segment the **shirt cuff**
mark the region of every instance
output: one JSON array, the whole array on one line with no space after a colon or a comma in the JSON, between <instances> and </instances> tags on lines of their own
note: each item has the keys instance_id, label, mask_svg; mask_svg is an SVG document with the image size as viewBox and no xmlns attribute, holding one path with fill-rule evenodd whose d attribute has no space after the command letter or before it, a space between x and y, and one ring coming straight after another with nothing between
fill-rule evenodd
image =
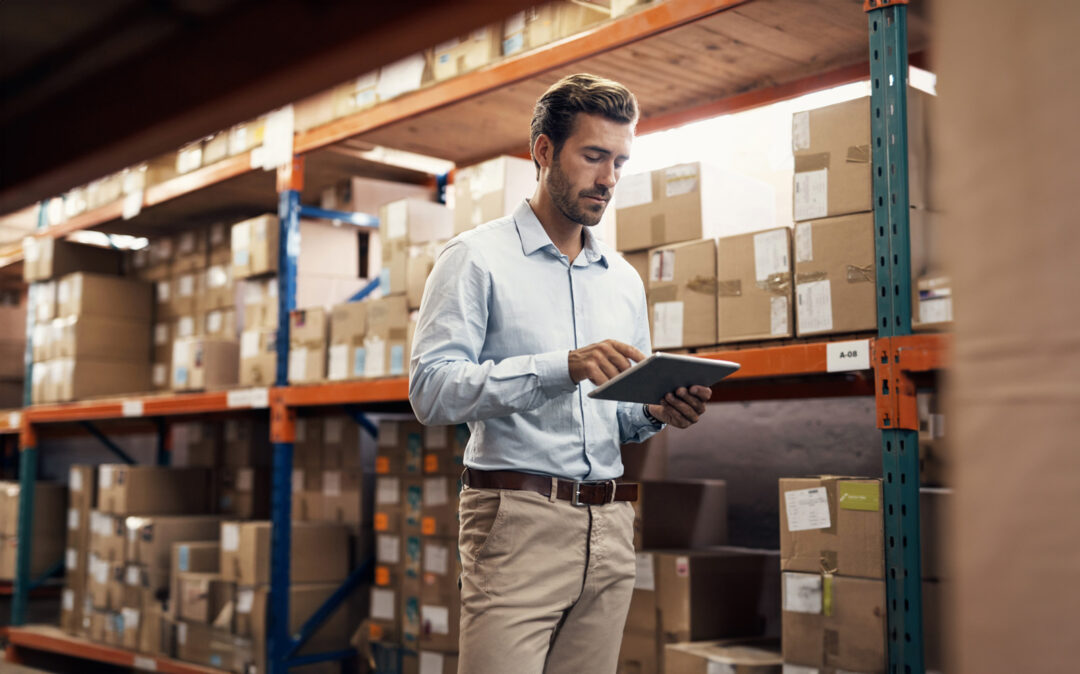
<instances>
[{"instance_id":1,"label":"shirt cuff","mask_svg":"<svg viewBox=\"0 0 1080 674\"><path fill-rule=\"evenodd\" d=\"M570 377L568 360L569 350L563 350L536 355L535 360L537 373L539 377L541 388L548 397L553 397L577 390L577 385Z\"/></svg>"},{"instance_id":2,"label":"shirt cuff","mask_svg":"<svg viewBox=\"0 0 1080 674\"><path fill-rule=\"evenodd\" d=\"M640 429L641 426L655 429L662 429L667 425L661 422L654 424L645 414L643 404L635 404L634 409L634 419Z\"/></svg>"}]
</instances>

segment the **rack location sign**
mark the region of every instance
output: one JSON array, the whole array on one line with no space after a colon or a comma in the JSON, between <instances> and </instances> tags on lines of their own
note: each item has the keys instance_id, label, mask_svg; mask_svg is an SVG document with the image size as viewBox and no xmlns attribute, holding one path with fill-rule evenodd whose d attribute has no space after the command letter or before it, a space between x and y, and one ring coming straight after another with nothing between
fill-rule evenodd
<instances>
[{"instance_id":1,"label":"rack location sign","mask_svg":"<svg viewBox=\"0 0 1080 674\"><path fill-rule=\"evenodd\" d=\"M870 368L870 354L871 350L870 340L866 339L831 343L827 344L827 372L835 372L865 370Z\"/></svg>"}]
</instances>

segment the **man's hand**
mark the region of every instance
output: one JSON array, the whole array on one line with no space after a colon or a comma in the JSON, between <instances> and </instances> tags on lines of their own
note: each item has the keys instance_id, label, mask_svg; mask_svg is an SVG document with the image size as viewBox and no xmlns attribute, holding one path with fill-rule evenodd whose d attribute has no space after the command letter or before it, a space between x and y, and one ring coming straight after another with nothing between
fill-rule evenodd
<instances>
[{"instance_id":1,"label":"man's hand","mask_svg":"<svg viewBox=\"0 0 1080 674\"><path fill-rule=\"evenodd\" d=\"M673 393L668 393L660 404L649 405L649 412L660 421L678 428L686 428L697 422L706 410L706 404L712 395L712 390L708 387L696 385L688 389L682 386Z\"/></svg>"},{"instance_id":2,"label":"man's hand","mask_svg":"<svg viewBox=\"0 0 1080 674\"><path fill-rule=\"evenodd\" d=\"M568 359L570 376L574 383L587 379L599 386L633 365L630 361L639 362L645 359L645 355L633 346L613 340L606 340L579 349L570 351Z\"/></svg>"}]
</instances>

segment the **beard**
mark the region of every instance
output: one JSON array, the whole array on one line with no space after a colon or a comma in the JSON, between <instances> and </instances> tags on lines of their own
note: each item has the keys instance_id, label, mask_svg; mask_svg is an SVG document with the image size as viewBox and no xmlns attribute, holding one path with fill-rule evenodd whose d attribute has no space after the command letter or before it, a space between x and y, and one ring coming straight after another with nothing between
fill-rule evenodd
<instances>
[{"instance_id":1,"label":"beard","mask_svg":"<svg viewBox=\"0 0 1080 674\"><path fill-rule=\"evenodd\" d=\"M569 178L562 169L557 154L548 174L546 186L554 204L565 217L572 222L588 227L596 226L603 216L607 203L590 203L582 208L579 199L590 196L607 199L610 195L609 191L583 190L575 196Z\"/></svg>"}]
</instances>

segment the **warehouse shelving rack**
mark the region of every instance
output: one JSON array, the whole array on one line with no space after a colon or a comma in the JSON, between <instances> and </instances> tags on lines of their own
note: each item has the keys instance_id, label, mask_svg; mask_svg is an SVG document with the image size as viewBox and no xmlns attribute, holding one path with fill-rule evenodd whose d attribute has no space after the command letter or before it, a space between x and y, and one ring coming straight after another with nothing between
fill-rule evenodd
<instances>
[{"instance_id":1,"label":"warehouse shelving rack","mask_svg":"<svg viewBox=\"0 0 1080 674\"><path fill-rule=\"evenodd\" d=\"M163 430L170 419L255 409L270 412L273 447L271 626L267 658L269 672L285 672L289 665L345 656L346 652L289 660L298 643L280 617L287 616L291 472L296 413L301 408L381 404L406 409L408 381L402 378L287 386L288 311L293 308L299 216L328 217L360 224L375 224L368 217L300 207L305 158L354 138L466 163L504 152L521 153L527 140L521 114L552 79L573 69L589 70L623 79L640 97L644 113L639 133L670 128L696 119L742 110L868 77L872 80L873 156L879 328L876 336L698 353L701 357L737 360L743 369L714 391L713 401L862 395L874 395L882 435L887 565L889 674L923 672L919 554L917 413L914 392L923 375L946 367L949 341L946 335L911 334L906 168L906 81L909 41L923 42L921 23L909 34L906 0L867 0L859 55L853 51L853 23L822 0L667 0L563 41L527 52L297 135L293 144L298 160L278 172L278 208L281 221L278 363L276 387L189 394L137 395L105 400L34 406L0 416L0 433L19 433L21 496L20 536L29 532L39 432L55 423L134 418L159 418ZM261 179L244 154L145 190L144 208L211 191L230 182ZM81 229L104 228L120 223L120 205L114 203L39 232L39 236L59 237ZM7 637L13 645L107 659L67 645L72 639L46 639L34 635L39 628L11 627ZM11 622L22 624L29 586L28 559L20 554ZM448 120L469 119L486 131L461 143ZM720 48L701 42L713 39L732 55L727 72L709 58ZM342 597L361 580L366 570L358 568L334 598ZM333 598L300 631L303 638L333 606ZM780 52L755 60L754 41ZM19 260L19 250L0 250L0 265ZM650 74L641 59L651 59L658 72ZM714 78L725 79L725 86L709 88ZM824 50L811 58L806 45ZM673 79L670 64L686 77ZM159 445L164 449L168 433L161 431Z\"/></svg>"}]
</instances>

